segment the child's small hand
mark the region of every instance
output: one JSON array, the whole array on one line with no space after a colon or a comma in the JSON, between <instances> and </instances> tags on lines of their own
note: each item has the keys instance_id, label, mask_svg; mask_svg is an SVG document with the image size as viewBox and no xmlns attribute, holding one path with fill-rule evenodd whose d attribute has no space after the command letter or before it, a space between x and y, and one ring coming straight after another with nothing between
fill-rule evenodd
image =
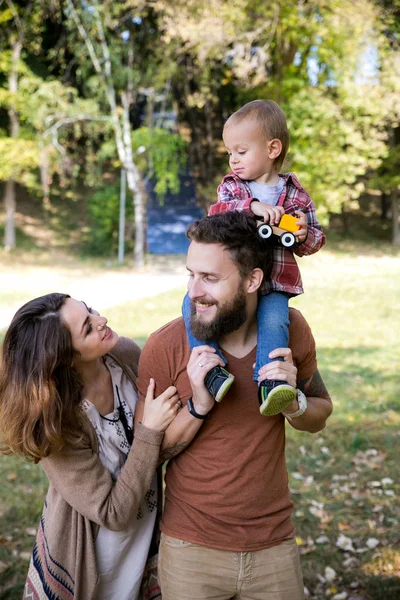
<instances>
[{"instance_id":1,"label":"child's small hand","mask_svg":"<svg viewBox=\"0 0 400 600\"><path fill-rule=\"evenodd\" d=\"M307 219L306 214L301 211L295 211L295 214L298 218L297 223L300 227L300 229L294 233L295 236L298 242L300 243L304 242L307 237L308 227Z\"/></svg>"},{"instance_id":2,"label":"child's small hand","mask_svg":"<svg viewBox=\"0 0 400 600\"><path fill-rule=\"evenodd\" d=\"M278 225L280 220L284 213L283 207L279 206L273 206L257 201L253 201L251 204L251 209L254 214L263 218L264 222L269 223L272 225Z\"/></svg>"}]
</instances>

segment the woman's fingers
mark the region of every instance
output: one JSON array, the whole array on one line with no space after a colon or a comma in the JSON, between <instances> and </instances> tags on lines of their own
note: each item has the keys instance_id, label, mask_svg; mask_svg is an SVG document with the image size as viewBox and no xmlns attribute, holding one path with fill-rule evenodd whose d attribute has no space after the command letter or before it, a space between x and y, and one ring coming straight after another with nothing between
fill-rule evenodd
<instances>
[{"instance_id":1,"label":"woman's fingers","mask_svg":"<svg viewBox=\"0 0 400 600\"><path fill-rule=\"evenodd\" d=\"M154 388L155 384L153 379L151 379L147 390L145 406L142 423L147 427L158 431L164 431L175 417L182 406L182 403L179 398L176 388L173 386L168 387L165 391L153 399L154 395Z\"/></svg>"},{"instance_id":2,"label":"woman's fingers","mask_svg":"<svg viewBox=\"0 0 400 600\"><path fill-rule=\"evenodd\" d=\"M153 378L150 378L150 381L148 386L147 389L145 400L146 403L148 403L153 400L154 396L155 384L155 382Z\"/></svg>"},{"instance_id":3,"label":"woman's fingers","mask_svg":"<svg viewBox=\"0 0 400 600\"><path fill-rule=\"evenodd\" d=\"M159 400L160 402L164 402L172 398L171 404L173 403L173 399L179 399L177 392L176 387L170 385L165 391L155 398L155 400ZM150 402L154 400L155 382L153 378L151 378L147 389L145 401Z\"/></svg>"}]
</instances>

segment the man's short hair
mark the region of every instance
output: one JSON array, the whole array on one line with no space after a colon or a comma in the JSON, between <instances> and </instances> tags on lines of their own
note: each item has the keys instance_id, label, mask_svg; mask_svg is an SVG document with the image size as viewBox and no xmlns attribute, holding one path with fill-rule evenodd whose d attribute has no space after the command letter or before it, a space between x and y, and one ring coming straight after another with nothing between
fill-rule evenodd
<instances>
[{"instance_id":1,"label":"man's short hair","mask_svg":"<svg viewBox=\"0 0 400 600\"><path fill-rule=\"evenodd\" d=\"M280 154L274 161L275 168L280 169L286 157L289 147L289 134L285 114L278 104L272 100L255 100L246 104L231 115L225 123L225 127L231 124L238 123L244 120L249 119L257 123L260 132L266 141L274 139L279 139L282 144L282 150Z\"/></svg>"},{"instance_id":2,"label":"man's short hair","mask_svg":"<svg viewBox=\"0 0 400 600\"><path fill-rule=\"evenodd\" d=\"M186 232L189 240L204 244L219 244L223 246L230 252L232 260L236 265L242 277L248 276L254 268L261 268L267 280L270 276L272 265L272 246L258 234L257 221L254 215L246 211L232 211L205 217L191 224Z\"/></svg>"}]
</instances>

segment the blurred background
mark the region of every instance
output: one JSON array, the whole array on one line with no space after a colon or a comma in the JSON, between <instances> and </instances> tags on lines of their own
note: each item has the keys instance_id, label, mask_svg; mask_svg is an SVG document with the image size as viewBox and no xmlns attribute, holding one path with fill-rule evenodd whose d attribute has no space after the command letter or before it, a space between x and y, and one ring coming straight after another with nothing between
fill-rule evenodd
<instances>
[{"instance_id":1,"label":"blurred background","mask_svg":"<svg viewBox=\"0 0 400 600\"><path fill-rule=\"evenodd\" d=\"M292 302L310 321L317 343L320 369L333 398L335 410L327 429L313 437L288 430L288 468L308 599L361 600L400 598L399 474L400 252L400 0L192 0L85 0L0 0L0 254L0 340L17 307L35 296L54 291L67 292L101 310L120 334L131 336L143 345L150 332L178 315L185 288L186 227L216 201L216 187L229 168L221 137L224 120L244 103L259 98L276 100L286 113L291 141L284 171L294 171L313 200L329 242L319 254L299 260L306 293ZM47 482L39 466L0 456L0 598L20 598Z\"/></svg>"}]
</instances>

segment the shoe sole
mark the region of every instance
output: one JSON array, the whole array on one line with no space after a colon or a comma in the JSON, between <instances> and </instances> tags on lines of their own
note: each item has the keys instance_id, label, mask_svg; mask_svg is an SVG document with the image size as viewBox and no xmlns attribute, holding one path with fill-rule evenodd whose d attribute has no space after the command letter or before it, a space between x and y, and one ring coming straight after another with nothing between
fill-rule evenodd
<instances>
[{"instance_id":1,"label":"shoe sole","mask_svg":"<svg viewBox=\"0 0 400 600\"><path fill-rule=\"evenodd\" d=\"M229 375L229 376L220 387L216 396L215 395L215 400L216 402L220 402L226 394L230 388L234 380L234 376L230 374Z\"/></svg>"},{"instance_id":2,"label":"shoe sole","mask_svg":"<svg viewBox=\"0 0 400 600\"><path fill-rule=\"evenodd\" d=\"M295 389L290 386L281 385L274 388L268 395L267 399L260 405L260 413L264 416L274 416L285 410L297 397L297 393Z\"/></svg>"}]
</instances>

